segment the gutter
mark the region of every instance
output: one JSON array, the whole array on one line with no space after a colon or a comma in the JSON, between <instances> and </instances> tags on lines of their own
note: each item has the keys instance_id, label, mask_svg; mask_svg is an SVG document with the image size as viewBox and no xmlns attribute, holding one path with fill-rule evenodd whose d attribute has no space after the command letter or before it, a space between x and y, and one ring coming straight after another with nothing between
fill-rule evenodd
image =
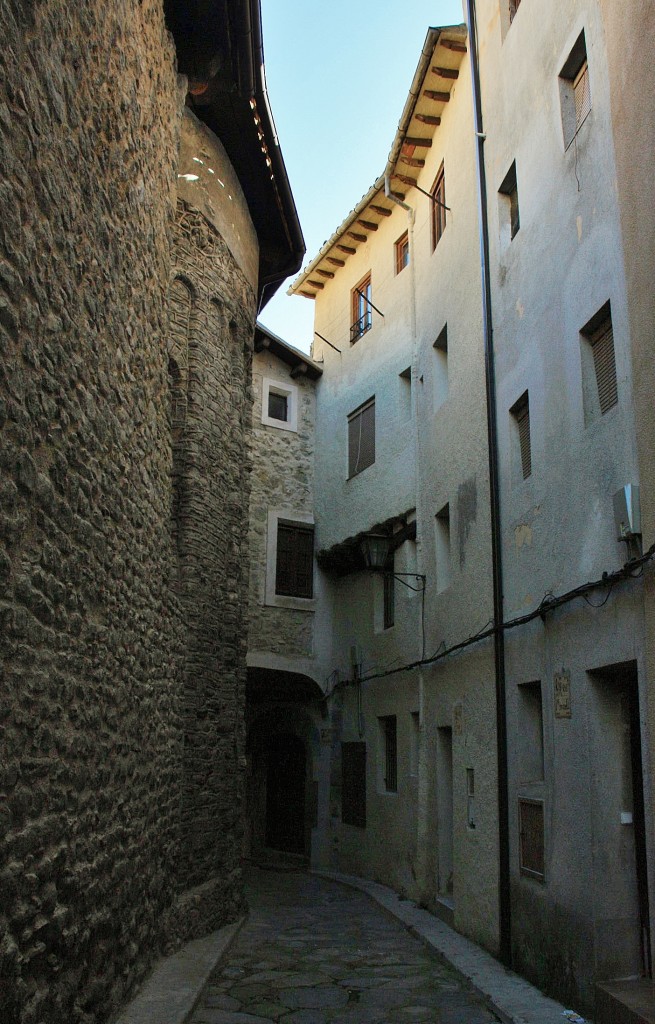
<instances>
[{"instance_id":1,"label":"gutter","mask_svg":"<svg viewBox=\"0 0 655 1024\"><path fill-rule=\"evenodd\" d=\"M485 135L483 129L475 0L466 0L466 6L471 63L474 121L475 125L482 288L485 376L487 408L488 454L489 463L494 625L494 659L495 665L498 780L500 958L506 966L512 966L511 930L508 768L505 661L502 554L495 373L489 251L487 192L484 152Z\"/></svg>"}]
</instances>

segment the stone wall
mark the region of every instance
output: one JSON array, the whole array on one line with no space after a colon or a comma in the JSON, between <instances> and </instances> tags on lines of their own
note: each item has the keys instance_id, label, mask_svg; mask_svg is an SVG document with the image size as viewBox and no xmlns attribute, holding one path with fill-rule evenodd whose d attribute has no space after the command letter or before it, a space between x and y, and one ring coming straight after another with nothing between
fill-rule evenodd
<instances>
[{"instance_id":1,"label":"stone wall","mask_svg":"<svg viewBox=\"0 0 655 1024\"><path fill-rule=\"evenodd\" d=\"M235 850L227 836L239 813L225 804L239 799L241 743L242 639L225 640L238 630L247 471L243 442L247 324L254 316L254 299L221 240L198 214L182 209L177 238L189 242L188 253L205 255L201 279L187 266L191 295L204 319L189 336L187 363L173 390L174 410L169 399L167 305L182 94L160 0L8 2L0 9L0 447L0 628L2 639L0 773L0 1014L3 1024L102 1022L122 1004L160 952L232 913L239 901ZM207 826L219 814L219 835ZM203 437L201 419L208 412L209 428ZM207 605L194 613L194 595Z\"/></svg>"}]
</instances>

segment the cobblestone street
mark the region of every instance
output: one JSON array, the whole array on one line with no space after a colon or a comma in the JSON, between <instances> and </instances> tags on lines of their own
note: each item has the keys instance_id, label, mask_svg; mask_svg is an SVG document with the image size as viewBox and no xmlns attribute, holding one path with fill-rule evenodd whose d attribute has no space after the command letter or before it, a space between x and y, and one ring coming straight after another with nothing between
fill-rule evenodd
<instances>
[{"instance_id":1,"label":"cobblestone street","mask_svg":"<svg viewBox=\"0 0 655 1024\"><path fill-rule=\"evenodd\" d=\"M497 1020L455 971L443 963L365 895L305 874L254 870L247 889L251 915L228 954L215 969L191 1020L192 1024L267 1024L278 1021L290 1024L399 1024L404 1021L419 1024L491 1024Z\"/></svg>"}]
</instances>

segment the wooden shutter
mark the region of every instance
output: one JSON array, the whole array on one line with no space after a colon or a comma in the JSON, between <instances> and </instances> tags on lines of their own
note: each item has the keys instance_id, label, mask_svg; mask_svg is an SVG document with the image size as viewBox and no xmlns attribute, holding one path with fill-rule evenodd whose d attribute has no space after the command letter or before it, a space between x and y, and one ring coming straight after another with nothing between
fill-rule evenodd
<instances>
[{"instance_id":1,"label":"wooden shutter","mask_svg":"<svg viewBox=\"0 0 655 1024\"><path fill-rule=\"evenodd\" d=\"M613 329L610 321L602 327L591 341L601 414L604 414L618 402L618 397L614 345L613 340Z\"/></svg>"},{"instance_id":2,"label":"wooden shutter","mask_svg":"<svg viewBox=\"0 0 655 1024\"><path fill-rule=\"evenodd\" d=\"M375 400L372 399L348 418L349 474L349 478L354 476L375 462Z\"/></svg>"},{"instance_id":3,"label":"wooden shutter","mask_svg":"<svg viewBox=\"0 0 655 1024\"><path fill-rule=\"evenodd\" d=\"M544 864L544 802L526 799L519 799L520 871L524 874L543 879L545 871Z\"/></svg>"},{"instance_id":4,"label":"wooden shutter","mask_svg":"<svg viewBox=\"0 0 655 1024\"><path fill-rule=\"evenodd\" d=\"M390 792L397 792L397 739L396 716L386 716L382 720L385 744L385 776L384 780L386 790Z\"/></svg>"},{"instance_id":5,"label":"wooden shutter","mask_svg":"<svg viewBox=\"0 0 655 1024\"><path fill-rule=\"evenodd\" d=\"M589 79L589 71L586 59L574 79L573 88L575 101L576 121L576 132L590 112L591 106L590 86Z\"/></svg>"},{"instance_id":6,"label":"wooden shutter","mask_svg":"<svg viewBox=\"0 0 655 1024\"><path fill-rule=\"evenodd\" d=\"M283 596L293 596L305 598L313 598L313 527L299 524L278 523L276 574L276 594Z\"/></svg>"},{"instance_id":7,"label":"wooden shutter","mask_svg":"<svg viewBox=\"0 0 655 1024\"><path fill-rule=\"evenodd\" d=\"M520 404L516 407L515 416L518 428L521 462L523 479L527 479L531 474L531 449L530 426L529 403L527 393L525 398L521 400Z\"/></svg>"},{"instance_id":8,"label":"wooden shutter","mask_svg":"<svg viewBox=\"0 0 655 1024\"><path fill-rule=\"evenodd\" d=\"M362 742L341 743L342 765L342 785L341 800L342 804L341 815L343 823L363 828L366 828L366 744Z\"/></svg>"}]
</instances>

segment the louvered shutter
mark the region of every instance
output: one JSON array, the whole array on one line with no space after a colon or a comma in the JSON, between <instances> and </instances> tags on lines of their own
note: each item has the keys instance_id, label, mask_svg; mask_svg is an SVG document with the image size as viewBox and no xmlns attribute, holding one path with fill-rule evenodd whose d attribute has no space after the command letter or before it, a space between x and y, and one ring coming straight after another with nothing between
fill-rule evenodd
<instances>
[{"instance_id":1,"label":"louvered shutter","mask_svg":"<svg viewBox=\"0 0 655 1024\"><path fill-rule=\"evenodd\" d=\"M586 60L577 75L573 85L575 101L576 119L576 131L580 127L590 111L591 107L591 102L589 76L589 70Z\"/></svg>"},{"instance_id":2,"label":"louvered shutter","mask_svg":"<svg viewBox=\"0 0 655 1024\"><path fill-rule=\"evenodd\" d=\"M356 475L375 462L375 400L371 401L350 416L348 422L349 472L349 477Z\"/></svg>"},{"instance_id":3,"label":"louvered shutter","mask_svg":"<svg viewBox=\"0 0 655 1024\"><path fill-rule=\"evenodd\" d=\"M342 779L341 796L342 806L341 815L343 823L362 828L366 827L366 745L362 742L341 743L342 763Z\"/></svg>"},{"instance_id":4,"label":"louvered shutter","mask_svg":"<svg viewBox=\"0 0 655 1024\"><path fill-rule=\"evenodd\" d=\"M313 598L313 528L299 525L278 523L276 574L276 594L283 596L293 596L307 598Z\"/></svg>"},{"instance_id":5,"label":"louvered shutter","mask_svg":"<svg viewBox=\"0 0 655 1024\"><path fill-rule=\"evenodd\" d=\"M592 343L595 370L601 413L604 414L618 402L615 356L613 338L613 329L611 324L600 330Z\"/></svg>"},{"instance_id":6,"label":"louvered shutter","mask_svg":"<svg viewBox=\"0 0 655 1024\"><path fill-rule=\"evenodd\" d=\"M522 472L523 478L526 479L531 475L531 449L530 426L529 403L527 397L515 413L519 435L519 440Z\"/></svg>"}]
</instances>

